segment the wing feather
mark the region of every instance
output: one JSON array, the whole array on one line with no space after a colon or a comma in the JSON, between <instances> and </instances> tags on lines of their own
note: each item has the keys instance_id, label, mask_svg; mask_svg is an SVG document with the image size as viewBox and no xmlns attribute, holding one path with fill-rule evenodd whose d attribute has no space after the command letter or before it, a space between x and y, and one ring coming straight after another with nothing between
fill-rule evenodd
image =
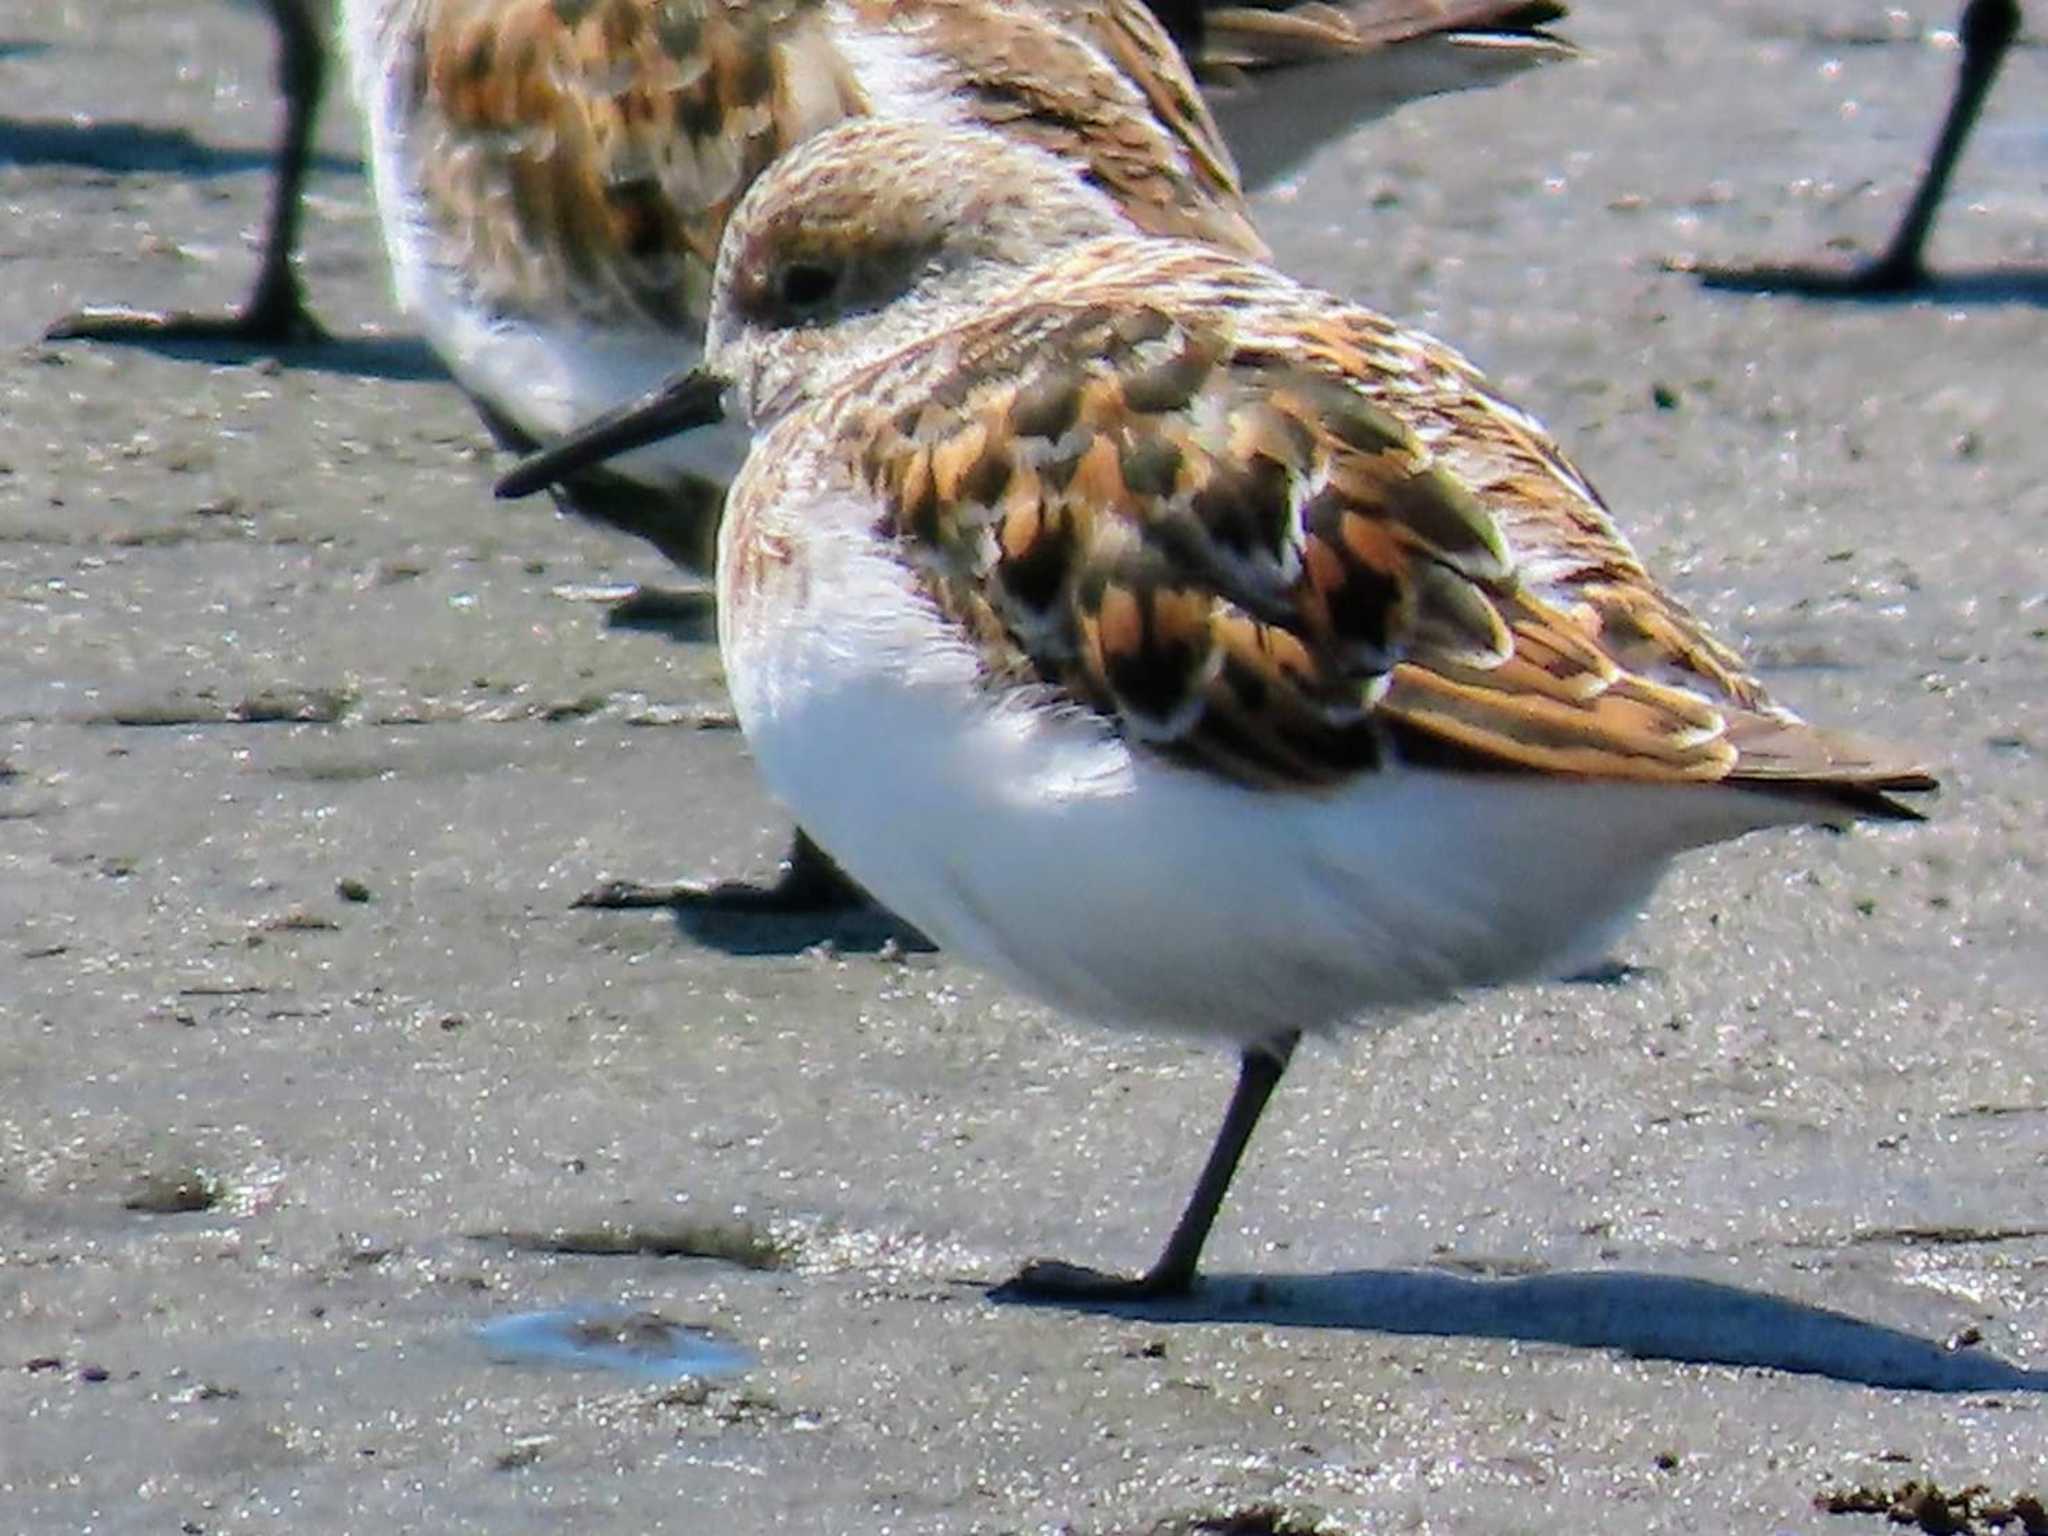
<instances>
[{"instance_id":1,"label":"wing feather","mask_svg":"<svg viewBox=\"0 0 2048 1536\"><path fill-rule=\"evenodd\" d=\"M1537 28L1566 15L1562 4L1532 4L1519 0L1306 0L1292 5L1224 5L1205 11L1197 67L1205 77L1299 65L1347 53L1361 53L1438 33L1491 33L1527 37Z\"/></svg>"},{"instance_id":2,"label":"wing feather","mask_svg":"<svg viewBox=\"0 0 2048 1536\"><path fill-rule=\"evenodd\" d=\"M885 512L882 523L937 605L974 638L992 679L1029 682L1101 715L1141 748L1234 780L1276 789L1318 790L1403 757L1468 770L1679 783L1724 780L1862 796L1932 782L1901 757L1816 731L1774 704L1737 656L1649 577L1591 489L1537 424L1497 399L1462 358L1367 311L1334 304L1215 252L1124 242L1121 257L1085 251L1008 304L889 368L842 391L833 426ZM1120 294L1124 302L1091 301L1091 287Z\"/></svg>"},{"instance_id":3,"label":"wing feather","mask_svg":"<svg viewBox=\"0 0 2048 1536\"><path fill-rule=\"evenodd\" d=\"M450 261L480 293L505 309L544 314L567 306L613 322L626 317L665 328L702 326L720 232L738 197L772 159L802 138L864 108L858 87L826 33L824 0L757 0L749 5L670 5L648 0L431 0L419 33L407 134L422 203Z\"/></svg>"}]
</instances>

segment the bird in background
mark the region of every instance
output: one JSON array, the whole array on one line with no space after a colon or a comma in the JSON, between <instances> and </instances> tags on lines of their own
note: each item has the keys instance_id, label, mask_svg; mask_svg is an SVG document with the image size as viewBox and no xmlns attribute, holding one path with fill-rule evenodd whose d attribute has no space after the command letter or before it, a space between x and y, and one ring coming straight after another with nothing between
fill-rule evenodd
<instances>
[{"instance_id":1,"label":"bird in background","mask_svg":"<svg viewBox=\"0 0 2048 1536\"><path fill-rule=\"evenodd\" d=\"M1482 85L1573 51L1536 29L1567 14L1564 4L1533 0L1357 0L1336 4L1299 0L1290 4L1218 5L1212 0L1151 0L1151 7L1203 79L1254 189L1291 168L1334 133L1419 97ZM317 118L329 78L333 0L261 0L276 32L278 86L284 112L257 275L246 302L224 315L158 311L113 304L90 305L50 323L45 338L147 343L196 341L274 347L314 344L330 339L311 309L294 265L303 224L303 195ZM1276 75L1319 87L1310 94L1291 94L1286 113L1277 113L1265 97ZM1073 0L1062 8L1074 12L1114 0Z\"/></svg>"},{"instance_id":2,"label":"bird in background","mask_svg":"<svg viewBox=\"0 0 2048 1536\"><path fill-rule=\"evenodd\" d=\"M343 18L370 137L372 172L399 298L503 443L524 453L658 382L677 361L676 344L700 347L710 273L724 219L755 174L802 138L851 114L935 118L980 124L1074 158L1149 229L1261 253L1237 159L1249 143L1270 180L1340 126L1410 96L1516 71L1572 51L1535 27L1560 8L1484 0L1382 0L1261 7L1108 0L710 0L678 10L644 0L345 0ZM741 457L742 436L715 432L617 463L563 489L568 509L644 538L688 570L707 571L721 488Z\"/></svg>"}]
</instances>

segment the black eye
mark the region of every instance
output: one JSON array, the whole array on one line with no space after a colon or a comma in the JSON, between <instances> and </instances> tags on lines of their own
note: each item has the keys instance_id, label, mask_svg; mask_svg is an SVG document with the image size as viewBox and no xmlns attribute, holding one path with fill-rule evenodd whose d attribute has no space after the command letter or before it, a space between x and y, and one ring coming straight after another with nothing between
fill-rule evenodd
<instances>
[{"instance_id":1,"label":"black eye","mask_svg":"<svg viewBox=\"0 0 2048 1536\"><path fill-rule=\"evenodd\" d=\"M784 305L793 310L809 310L824 304L836 294L840 280L839 269L813 263L795 262L785 267L779 276L779 298Z\"/></svg>"}]
</instances>

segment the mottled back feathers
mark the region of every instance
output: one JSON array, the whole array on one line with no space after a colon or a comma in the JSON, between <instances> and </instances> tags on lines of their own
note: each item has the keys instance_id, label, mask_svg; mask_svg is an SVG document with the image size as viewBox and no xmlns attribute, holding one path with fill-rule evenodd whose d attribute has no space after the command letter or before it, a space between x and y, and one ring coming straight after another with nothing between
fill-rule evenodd
<instances>
[{"instance_id":1,"label":"mottled back feathers","mask_svg":"<svg viewBox=\"0 0 2048 1536\"><path fill-rule=\"evenodd\" d=\"M776 447L821 431L881 510L879 528L980 656L991 687L1028 684L1098 713L1142 749L1257 787L1309 790L1335 785L1397 756L1442 767L1637 780L1840 784L1849 793L1925 786L1919 769L1817 731L1775 706L1731 651L1649 578L1588 487L1537 424L1497 399L1457 355L1369 311L1328 301L1260 268L1192 245L1101 241L1049 265L971 321L847 382L762 447L741 499L782 497Z\"/></svg>"}]
</instances>

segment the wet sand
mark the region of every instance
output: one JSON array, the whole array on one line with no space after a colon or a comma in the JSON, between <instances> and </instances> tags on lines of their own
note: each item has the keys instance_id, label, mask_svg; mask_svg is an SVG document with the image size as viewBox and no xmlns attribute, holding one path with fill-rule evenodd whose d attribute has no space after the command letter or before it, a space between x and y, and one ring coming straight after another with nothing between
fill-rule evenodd
<instances>
[{"instance_id":1,"label":"wet sand","mask_svg":"<svg viewBox=\"0 0 2048 1536\"><path fill-rule=\"evenodd\" d=\"M349 341L278 365L35 342L42 324L80 302L229 303L250 273L272 117L268 32L252 8L0 0L0 1076L0 1526L27 1531L1151 1531L1158 1523L1271 1505L1332 1530L1879 1530L1880 1518L1818 1513L1823 1489L1916 1478L2038 1491L2048 1448L2048 953L2048 444L2040 410L2048 316L2048 55L2020 49L1959 182L1935 255L1958 279L1928 302L1838 307L1704 293L1662 257L1793 257L1886 235L1950 86L1952 53L1886 35L1875 5L1587 3L1569 30L1594 60L1407 112L1326 153L1261 212L1286 264L1451 338L1561 434L1659 571L1761 661L1780 695L1819 719L1925 745L1949 781L1927 827L1766 837L1687 862L1624 945L1617 981L1500 992L1299 1055L1225 1210L1196 1303L1136 1317L993 1305L983 1291L1030 1254L1142 1264L1183 1196L1227 1093L1230 1063L1177 1043L1075 1029L947 960L802 929L572 909L603 877L767 873L788 825L753 783L707 641L610 621L608 592L679 579L651 555L527 505L494 505L482 432L390 309L349 112L329 113L304 258L315 306ZM753 1362L712 1381L509 1358L478 1326L544 1308L617 1306L712 1330Z\"/></svg>"}]
</instances>

